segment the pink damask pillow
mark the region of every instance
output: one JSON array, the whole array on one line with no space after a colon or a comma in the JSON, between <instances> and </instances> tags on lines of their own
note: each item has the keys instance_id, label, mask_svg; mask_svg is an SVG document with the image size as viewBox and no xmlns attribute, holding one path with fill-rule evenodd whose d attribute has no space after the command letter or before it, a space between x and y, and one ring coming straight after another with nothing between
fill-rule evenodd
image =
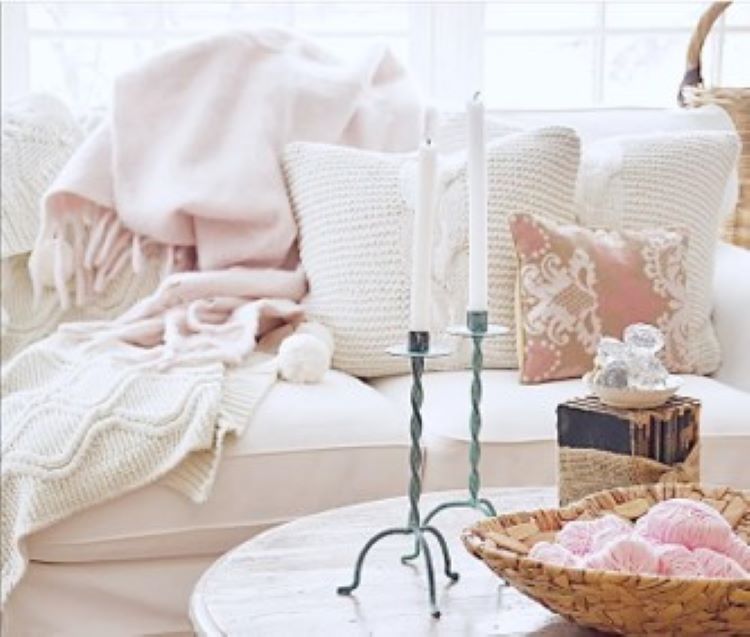
<instances>
[{"instance_id":1,"label":"pink damask pillow","mask_svg":"<svg viewBox=\"0 0 750 637\"><path fill-rule=\"evenodd\" d=\"M621 337L625 327L634 322L651 323L663 331L666 342L664 361L670 371L691 372L689 357L689 312L686 303L687 273L686 269L687 239L681 231L664 229L620 232L588 229L580 226L554 224L526 214L515 214L509 220L518 260L518 351L522 382L533 383L580 376L591 368L599 339L603 336Z\"/></svg>"}]
</instances>

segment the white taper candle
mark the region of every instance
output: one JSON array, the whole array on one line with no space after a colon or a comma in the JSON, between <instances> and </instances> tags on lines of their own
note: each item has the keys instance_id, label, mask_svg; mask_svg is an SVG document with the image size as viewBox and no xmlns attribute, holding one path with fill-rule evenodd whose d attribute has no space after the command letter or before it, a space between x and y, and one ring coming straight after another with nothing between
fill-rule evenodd
<instances>
[{"instance_id":1,"label":"white taper candle","mask_svg":"<svg viewBox=\"0 0 750 637\"><path fill-rule=\"evenodd\" d=\"M467 106L468 136L469 223L469 282L468 311L487 311L487 171L486 164L484 106L480 94L476 93Z\"/></svg>"},{"instance_id":2,"label":"white taper candle","mask_svg":"<svg viewBox=\"0 0 750 637\"><path fill-rule=\"evenodd\" d=\"M411 301L409 329L413 331L429 331L430 319L431 285L431 265L435 203L435 195L437 164L437 155L435 147L428 138L420 147L418 153L418 175L417 196L413 230L412 254Z\"/></svg>"}]
</instances>

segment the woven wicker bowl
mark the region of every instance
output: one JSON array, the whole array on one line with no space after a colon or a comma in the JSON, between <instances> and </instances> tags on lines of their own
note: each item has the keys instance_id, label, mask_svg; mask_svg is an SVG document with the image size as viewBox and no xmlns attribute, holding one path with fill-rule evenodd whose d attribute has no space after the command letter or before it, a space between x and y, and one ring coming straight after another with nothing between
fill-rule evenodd
<instances>
[{"instance_id":1,"label":"woven wicker bowl","mask_svg":"<svg viewBox=\"0 0 750 637\"><path fill-rule=\"evenodd\" d=\"M469 551L510 584L551 610L578 624L607 632L631 635L699 634L714 635L750 635L750 580L688 579L638 575L552 566L524 556L537 541L551 540L565 522L576 519L591 519L612 511L634 521L657 502L678 496L701 500L719 509L745 542L750 536L750 492L721 488L709 488L696 485L668 483L615 489L594 494L564 508L516 513L485 520L464 531L462 540Z\"/></svg>"}]
</instances>

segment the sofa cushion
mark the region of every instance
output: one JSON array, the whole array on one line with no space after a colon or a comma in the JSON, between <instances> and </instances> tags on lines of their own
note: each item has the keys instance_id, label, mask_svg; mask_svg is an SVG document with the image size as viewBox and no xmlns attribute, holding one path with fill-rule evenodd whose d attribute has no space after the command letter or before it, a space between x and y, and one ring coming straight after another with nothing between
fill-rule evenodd
<instances>
[{"instance_id":1,"label":"sofa cushion","mask_svg":"<svg viewBox=\"0 0 750 637\"><path fill-rule=\"evenodd\" d=\"M518 315L517 336L522 381L530 383L565 378L579 378L590 369L602 337L621 337L628 326L637 323L656 325L664 335L664 362L672 372L690 372L688 329L690 315L685 303L687 239L683 232L660 228L623 232L589 229L581 226L551 224L531 215L511 215L510 224L519 263L516 309Z\"/></svg>"},{"instance_id":2,"label":"sofa cushion","mask_svg":"<svg viewBox=\"0 0 750 637\"><path fill-rule=\"evenodd\" d=\"M722 352L722 365L714 377L721 381L750 393L750 329L748 329L748 316L750 316L750 276L750 250L720 242L717 250L716 269L714 274L713 297L713 319Z\"/></svg>"},{"instance_id":3,"label":"sofa cushion","mask_svg":"<svg viewBox=\"0 0 750 637\"><path fill-rule=\"evenodd\" d=\"M279 382L260 405L243 438L228 439L211 496L205 504L195 504L163 484L154 484L83 512L31 536L27 542L30 560L65 562L218 554L269 526L307 514L360 501L402 495L406 489L408 432L399 420L395 406L363 382L334 370L320 384L301 385Z\"/></svg>"},{"instance_id":4,"label":"sofa cushion","mask_svg":"<svg viewBox=\"0 0 750 637\"><path fill-rule=\"evenodd\" d=\"M387 355L386 348L404 338L408 322L413 205L416 164L414 156L367 152L351 148L309 143L288 144L284 154L284 171L300 235L300 256L311 286L303 305L311 318L330 327L336 342L333 366L363 378L402 373L408 369L405 360ZM558 222L574 221L573 203L579 156L579 139L570 129L551 127L503 136L489 144L487 154L488 188L488 240L491 247L488 260L489 312L493 321L512 325L515 266L506 218L511 211L533 213ZM466 159L458 156L441 168L433 268L433 324L437 331L465 317L468 270L468 229ZM516 368L515 344L498 341L489 347L484 360L491 367ZM450 369L463 367L464 357L456 356L441 362Z\"/></svg>"},{"instance_id":5,"label":"sofa cushion","mask_svg":"<svg viewBox=\"0 0 750 637\"><path fill-rule=\"evenodd\" d=\"M651 134L656 132L699 131L715 130L735 132L735 127L726 110L717 105L709 105L697 108L590 108L566 110L536 110L532 111L496 110L490 111L507 126L516 126L528 129L552 125L568 126L575 129L581 140L584 154L592 143L605 138L626 135ZM727 184L721 207L721 217L733 215L738 197L738 176L736 166Z\"/></svg>"},{"instance_id":6,"label":"sofa cushion","mask_svg":"<svg viewBox=\"0 0 750 637\"><path fill-rule=\"evenodd\" d=\"M737 162L739 141L735 132L701 131L619 137L601 141L589 146L582 156L579 188L583 193L579 215L580 222L590 227L624 230L638 230L669 226L684 227L688 234L687 272L688 280L686 302L689 314L691 370L703 374L716 371L720 363L719 345L711 320L712 280L722 202L730 175Z\"/></svg>"},{"instance_id":7,"label":"sofa cushion","mask_svg":"<svg viewBox=\"0 0 750 637\"><path fill-rule=\"evenodd\" d=\"M482 447L482 483L488 486L512 486L551 485L556 483L557 448L556 443L556 406L567 399L587 393L580 380L565 380L536 385L519 385L517 370L486 370L484 376ZM701 425L701 478L704 482L750 488L750 473L747 469L747 460L750 456L750 429L747 415L750 411L750 393L739 390L707 377L685 376L681 394L698 398L702 402ZM427 452L425 484L426 489L455 488L467 484L468 430L470 372L431 372L425 375L424 433ZM372 386L393 402L407 416L410 377L401 376L374 380Z\"/></svg>"}]
</instances>

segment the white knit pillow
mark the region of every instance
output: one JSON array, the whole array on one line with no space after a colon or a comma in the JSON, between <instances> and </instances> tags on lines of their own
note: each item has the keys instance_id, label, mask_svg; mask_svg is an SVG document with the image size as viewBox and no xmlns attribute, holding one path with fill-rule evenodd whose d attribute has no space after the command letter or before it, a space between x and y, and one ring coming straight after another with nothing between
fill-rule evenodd
<instances>
[{"instance_id":1,"label":"white knit pillow","mask_svg":"<svg viewBox=\"0 0 750 637\"><path fill-rule=\"evenodd\" d=\"M65 164L83 138L83 132L66 106L55 97L39 94L30 96L12 104L2 112L2 245L1 254L3 259L28 252L33 248L40 222L40 207L41 197Z\"/></svg>"},{"instance_id":2,"label":"white knit pillow","mask_svg":"<svg viewBox=\"0 0 750 637\"><path fill-rule=\"evenodd\" d=\"M511 214L522 213L531 214L561 224L573 222L575 186L580 156L580 141L573 130L560 127L549 127L531 131L511 134L490 145L487 159L488 181L488 286L489 320L510 328L508 337L488 339L484 345L485 365L492 368L518 368L515 336L515 286L517 262L507 220ZM440 198L439 221L435 254L435 284L443 301L432 310L437 326L466 323L468 267L468 194L466 166L464 162L444 176L445 188ZM468 362L470 343L462 338L454 343L460 361Z\"/></svg>"},{"instance_id":3,"label":"white knit pillow","mask_svg":"<svg viewBox=\"0 0 750 637\"><path fill-rule=\"evenodd\" d=\"M290 198L299 228L300 255L309 281L309 294L303 302L309 320L321 322L331 330L335 343L333 366L359 376L376 376L405 371L404 361L388 357L384 348L405 338L409 300L409 256L411 211L401 193L401 171L409 156L398 154L389 155L343 147L306 143L296 143L286 146L283 163Z\"/></svg>"},{"instance_id":4,"label":"white knit pillow","mask_svg":"<svg viewBox=\"0 0 750 637\"><path fill-rule=\"evenodd\" d=\"M286 147L284 165L291 201L299 225L301 258L311 287L304 304L309 317L330 327L335 339L334 367L364 378L404 372L406 362L386 355L386 347L405 340L408 323L414 179L416 173L415 156L366 152L349 148L297 142ZM562 223L574 220L573 200L579 155L579 141L572 129L550 128L508 135L492 143L488 150L490 320L512 325L515 264L505 217L512 212L531 212ZM450 322L465 322L468 239L465 159L445 166L441 174L433 272L433 332L438 338ZM515 342L511 336L488 347L486 361L489 367L516 367ZM461 347L455 355L438 365L442 368L455 368L467 365L466 353Z\"/></svg>"},{"instance_id":5,"label":"white knit pillow","mask_svg":"<svg viewBox=\"0 0 750 637\"><path fill-rule=\"evenodd\" d=\"M711 322L714 257L726 188L738 158L739 142L733 133L712 131L698 132L693 131L613 138L597 142L586 148L582 159L578 190L579 219L584 225L620 230L638 230L653 227L683 226L688 230L688 303L690 310L691 350L689 354L693 371L703 374L715 371L720 366L720 352L718 340Z\"/></svg>"}]
</instances>

